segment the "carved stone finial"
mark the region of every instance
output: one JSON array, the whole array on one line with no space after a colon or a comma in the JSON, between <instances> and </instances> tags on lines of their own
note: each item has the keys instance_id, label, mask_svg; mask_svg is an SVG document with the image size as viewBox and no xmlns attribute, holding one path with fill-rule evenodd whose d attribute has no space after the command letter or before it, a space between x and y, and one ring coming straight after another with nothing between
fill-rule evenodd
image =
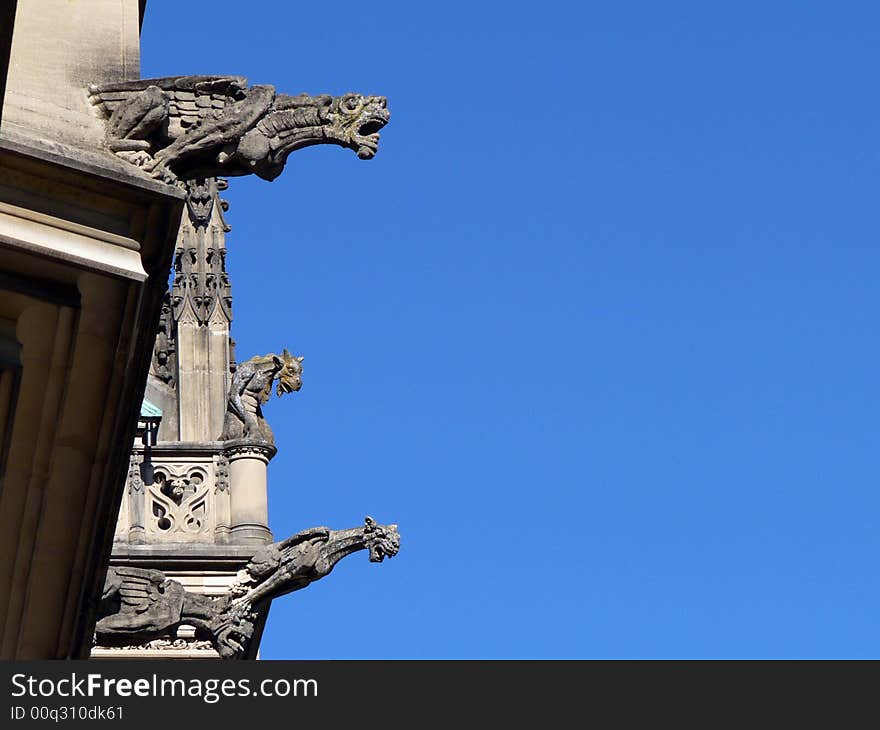
<instances>
[{"instance_id":1,"label":"carved stone finial","mask_svg":"<svg viewBox=\"0 0 880 730\"><path fill-rule=\"evenodd\" d=\"M221 440L246 439L273 445L274 439L271 429L263 416L261 407L270 398L273 383L277 383L275 390L277 396L300 390L302 385L302 367L303 357L294 357L285 349L281 355L271 353L267 355L254 357L238 365L233 376L228 395L227 408Z\"/></svg>"},{"instance_id":2,"label":"carved stone finial","mask_svg":"<svg viewBox=\"0 0 880 730\"><path fill-rule=\"evenodd\" d=\"M283 171L288 155L297 149L316 144L333 144L353 149L361 159L371 159L378 149L379 132L390 119L385 97L349 93L341 96L277 94L271 85L248 85L245 78L233 76L181 76L89 86L89 98L107 120L107 144L109 149L158 178L170 182L212 177L253 174L271 181Z\"/></svg>"},{"instance_id":3,"label":"carved stone finial","mask_svg":"<svg viewBox=\"0 0 880 730\"><path fill-rule=\"evenodd\" d=\"M228 189L228 182L222 178L212 178L189 178L183 184L186 190L186 203L190 221L194 228L206 228L211 222L212 215L216 205L218 209L220 226L224 232L228 232L232 229L227 222L223 213L228 210L228 201L219 198L219 192Z\"/></svg>"},{"instance_id":4,"label":"carved stone finial","mask_svg":"<svg viewBox=\"0 0 880 730\"><path fill-rule=\"evenodd\" d=\"M188 591L178 582L167 578L161 571L134 567L111 567L107 574L96 626L96 640L107 645L136 645L147 641L173 639L176 628L183 624L195 627L198 636L208 639L223 659L242 658L253 634L259 613L273 599L303 588L328 575L341 559L361 550L368 549L373 563L398 554L400 541L397 525L380 525L368 517L363 527L334 531L324 527L311 528L259 550L251 559L227 594L214 598Z\"/></svg>"},{"instance_id":5,"label":"carved stone finial","mask_svg":"<svg viewBox=\"0 0 880 730\"><path fill-rule=\"evenodd\" d=\"M211 219L216 191L214 178L194 178L186 181L187 194L186 199L187 207L190 218L194 226L207 226Z\"/></svg>"}]
</instances>

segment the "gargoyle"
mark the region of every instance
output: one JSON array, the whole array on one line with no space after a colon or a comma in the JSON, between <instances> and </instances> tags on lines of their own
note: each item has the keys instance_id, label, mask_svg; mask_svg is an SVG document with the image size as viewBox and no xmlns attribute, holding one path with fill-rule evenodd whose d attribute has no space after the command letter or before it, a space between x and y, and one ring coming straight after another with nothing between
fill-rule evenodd
<instances>
[{"instance_id":1,"label":"gargoyle","mask_svg":"<svg viewBox=\"0 0 880 730\"><path fill-rule=\"evenodd\" d=\"M233 607L243 607L247 610L257 608L267 601L300 589L329 574L337 563L346 556L363 549L369 550L370 562L382 562L385 557L393 557L399 551L399 534L396 525L380 525L367 515L363 527L337 531L324 527L311 528L284 540L264 547L253 556L244 570L239 572L238 581L231 591L236 597L233 601Z\"/></svg>"},{"instance_id":2,"label":"gargoyle","mask_svg":"<svg viewBox=\"0 0 880 730\"><path fill-rule=\"evenodd\" d=\"M187 591L179 582L167 578L163 572L154 569L121 566L108 568L95 631L96 642L108 645L130 644L172 635L181 624L191 625L203 635L207 635L223 658L242 655L253 632L253 621L237 621L235 627L227 626L222 617L230 602L230 596L222 596L216 599Z\"/></svg>"},{"instance_id":3,"label":"gargoyle","mask_svg":"<svg viewBox=\"0 0 880 730\"><path fill-rule=\"evenodd\" d=\"M277 382L275 390L277 396L300 390L302 385L302 357L294 357L285 349L280 356L275 354L254 357L238 365L232 379L228 395L227 408L221 440L241 439L245 438L264 443L275 443L271 429L263 416L261 406L270 398L273 382Z\"/></svg>"},{"instance_id":4,"label":"gargoyle","mask_svg":"<svg viewBox=\"0 0 880 730\"><path fill-rule=\"evenodd\" d=\"M195 627L197 636L208 638L222 658L242 658L254 632L259 613L273 599L304 588L329 574L341 559L360 550L369 550L370 562L380 562L397 554L400 542L397 525L380 525L368 516L363 527L334 531L324 527L312 528L260 549L242 570L227 594L214 598L189 592L178 582L167 578L161 571L130 567L111 567L108 571L96 626L96 641L104 645L123 645L172 636L181 624Z\"/></svg>"},{"instance_id":5,"label":"gargoyle","mask_svg":"<svg viewBox=\"0 0 880 730\"><path fill-rule=\"evenodd\" d=\"M378 149L379 132L390 119L385 97L349 93L341 96L277 94L272 85L247 85L246 78L235 76L180 76L89 86L89 99L107 120L107 142L109 149L158 178L169 181L252 174L271 181L283 171L288 155L297 149L316 144L333 144L355 150L360 159L371 159Z\"/></svg>"}]
</instances>

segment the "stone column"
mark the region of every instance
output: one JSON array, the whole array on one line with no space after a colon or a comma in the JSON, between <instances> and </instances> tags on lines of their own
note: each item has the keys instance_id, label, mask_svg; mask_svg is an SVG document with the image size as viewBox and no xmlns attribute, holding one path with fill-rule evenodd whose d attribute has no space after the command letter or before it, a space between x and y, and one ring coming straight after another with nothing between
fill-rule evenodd
<instances>
[{"instance_id":1,"label":"stone column","mask_svg":"<svg viewBox=\"0 0 880 730\"><path fill-rule=\"evenodd\" d=\"M222 454L229 460L230 500L230 544L262 545L272 542L272 535L268 525L267 480L267 468L269 460L275 455L276 450L272 445L250 443L242 441L228 441Z\"/></svg>"}]
</instances>

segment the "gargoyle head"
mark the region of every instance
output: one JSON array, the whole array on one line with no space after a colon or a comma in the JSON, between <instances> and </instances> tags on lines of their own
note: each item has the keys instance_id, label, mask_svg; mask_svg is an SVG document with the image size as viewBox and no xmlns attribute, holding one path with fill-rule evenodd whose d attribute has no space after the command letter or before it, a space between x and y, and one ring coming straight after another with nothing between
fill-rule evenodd
<instances>
[{"instance_id":1,"label":"gargoyle head","mask_svg":"<svg viewBox=\"0 0 880 730\"><path fill-rule=\"evenodd\" d=\"M369 516L365 517L364 533L364 541L369 550L370 562L382 562L385 557L393 557L399 552L400 540L397 525L379 525Z\"/></svg>"},{"instance_id":2,"label":"gargoyle head","mask_svg":"<svg viewBox=\"0 0 880 730\"><path fill-rule=\"evenodd\" d=\"M389 122L390 114L387 108L387 98L382 96L363 96L354 92L333 98L329 110L329 124L324 127L327 136L343 146L355 150L360 159L371 159L377 153L381 129Z\"/></svg>"},{"instance_id":3,"label":"gargoyle head","mask_svg":"<svg viewBox=\"0 0 880 730\"><path fill-rule=\"evenodd\" d=\"M287 158L292 152L309 146L321 144L334 144L354 150L360 159L370 159L378 152L379 132L390 119L386 97L350 93L342 96L300 94L296 96L278 94L265 116L249 131L221 152L218 159L223 166L225 175L255 174L265 180L273 180L283 171Z\"/></svg>"},{"instance_id":4,"label":"gargoyle head","mask_svg":"<svg viewBox=\"0 0 880 730\"><path fill-rule=\"evenodd\" d=\"M284 394L300 390L302 386L302 363L304 359L302 356L296 357L292 356L285 348L281 356L273 356L276 365L279 369L275 376L276 384L276 395L280 396Z\"/></svg>"}]
</instances>

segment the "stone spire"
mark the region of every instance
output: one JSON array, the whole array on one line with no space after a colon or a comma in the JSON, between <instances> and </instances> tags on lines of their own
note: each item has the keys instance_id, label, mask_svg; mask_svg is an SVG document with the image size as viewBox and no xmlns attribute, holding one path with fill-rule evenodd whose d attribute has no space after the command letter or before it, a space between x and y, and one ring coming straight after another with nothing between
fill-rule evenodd
<instances>
[{"instance_id":1,"label":"stone spire","mask_svg":"<svg viewBox=\"0 0 880 730\"><path fill-rule=\"evenodd\" d=\"M232 315L231 285L226 266L226 233L230 230L222 215L227 203L219 198L219 192L227 187L224 180L210 178L188 181L187 210L182 222L174 262L174 278L169 294L165 318L167 325L166 339L173 348L173 365L165 373L166 382L174 384L178 411L176 441L203 442L217 440L223 427L231 364L234 360L230 338ZM157 350L153 359L157 369L161 357L168 358Z\"/></svg>"}]
</instances>

